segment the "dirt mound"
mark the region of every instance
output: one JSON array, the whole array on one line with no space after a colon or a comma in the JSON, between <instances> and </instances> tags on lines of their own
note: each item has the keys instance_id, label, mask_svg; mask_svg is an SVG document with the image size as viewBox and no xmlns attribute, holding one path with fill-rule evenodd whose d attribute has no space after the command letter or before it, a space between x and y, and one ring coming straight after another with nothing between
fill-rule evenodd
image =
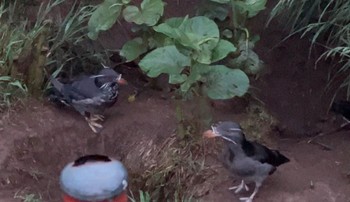
<instances>
[{"instance_id":1,"label":"dirt mound","mask_svg":"<svg viewBox=\"0 0 350 202\"><path fill-rule=\"evenodd\" d=\"M28 103L26 110L18 113L11 113L10 118L2 121L5 126L2 131L1 171L0 178L2 190L13 190L11 191L26 189L27 193L39 193L48 201L60 201L60 192L57 181L60 171L66 163L74 160L84 154L101 153L109 155L121 160L125 163L131 173L140 173L143 169L142 153L171 135L175 128L173 109L171 102L162 99L158 92L145 92L139 96L135 102L131 103L127 102L128 93L132 93L132 89L124 89L119 102L108 112L104 130L99 134L94 134L80 115L71 111L61 110L49 105L34 101Z\"/></svg>"}]
</instances>

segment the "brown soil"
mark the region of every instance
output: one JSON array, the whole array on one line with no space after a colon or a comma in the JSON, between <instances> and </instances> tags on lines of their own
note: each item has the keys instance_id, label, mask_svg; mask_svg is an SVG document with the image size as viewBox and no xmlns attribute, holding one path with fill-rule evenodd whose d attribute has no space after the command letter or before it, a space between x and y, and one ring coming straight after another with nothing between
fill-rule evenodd
<instances>
[{"instance_id":1,"label":"brown soil","mask_svg":"<svg viewBox=\"0 0 350 202\"><path fill-rule=\"evenodd\" d=\"M25 108L7 113L3 115L0 128L1 133L0 180L1 191L0 196L2 201L21 201L13 199L15 192L34 193L42 196L44 201L61 201L61 194L57 180L60 171L65 164L84 154L91 153L101 153L113 156L123 161L134 178L140 176L149 164L146 152L158 147L173 134L176 124L174 116L174 105L172 99L165 99L161 92L150 90L143 91L132 104L127 101L127 97L133 91L132 84L123 89L119 102L108 113L108 118L105 123L105 128L100 135L93 134L82 117L78 114L67 110L58 109L46 103L32 100L27 103ZM304 202L332 201L347 202L350 198L350 162L348 158L350 154L349 142L350 136L345 132L327 136L317 139L320 144L307 144L308 138L283 138L283 130L277 138L273 138L271 146L279 149L290 158L291 162L280 167L277 172L268 179L257 196L256 201L287 201ZM213 148L214 142L206 142L207 149L206 167L212 171L205 181L195 185L196 195L202 201L234 201L239 199L227 188L237 182L221 165ZM225 120L229 119L242 120L246 117L246 110L236 110L243 105L231 102L216 103L215 114L215 120ZM330 121L318 125L318 129L327 131L333 129L337 125ZM326 150L321 144L327 145L332 150ZM244 193L239 196L244 196L249 193ZM288 117L293 120L293 116Z\"/></svg>"},{"instance_id":2,"label":"brown soil","mask_svg":"<svg viewBox=\"0 0 350 202\"><path fill-rule=\"evenodd\" d=\"M109 117L105 123L105 128L99 135L93 134L83 118L78 114L65 110L60 110L52 106L35 101L30 101L25 109L19 112L11 112L8 117L4 116L2 121L1 161L1 171L0 180L2 189L15 191L27 189L34 193L39 193L45 197L45 201L60 201L60 195L57 180L60 171L65 164L84 154L91 153L101 153L113 156L123 161L133 173L141 173L143 164L142 153L152 146L173 133L176 125L173 116L173 108L169 101L163 99L155 92L143 92L134 103L124 102L128 99L126 92L132 93L132 89L124 88L120 101L113 109L108 112Z\"/></svg>"},{"instance_id":3,"label":"brown soil","mask_svg":"<svg viewBox=\"0 0 350 202\"><path fill-rule=\"evenodd\" d=\"M67 110L58 109L46 102L31 100L26 103L24 108L14 109L2 115L0 122L0 202L22 201L13 197L16 192L33 193L43 196L43 201L55 202L62 200L57 180L60 171L65 164L84 154L91 153L103 153L117 158L123 161L135 179L150 165L147 151L155 150L174 133L176 125L174 101L157 91L146 89L138 96L135 102L129 103L126 98L133 92L133 82L128 86L122 89L121 96L115 107L108 111L108 117L105 123L105 128L100 135L93 134L82 117L78 114ZM277 26L273 25L263 32L256 50L266 64L266 71L258 80L253 82L254 93L265 105L266 109L279 120L277 136L263 137L270 147L277 148L291 159L290 163L281 166L264 184L256 198L255 202L330 202L350 202L350 139L349 132L343 132L319 138L316 145L307 143L309 137L321 131L328 131L333 129L341 122L332 120L333 114L326 115L331 96L323 93L326 82L327 64L322 64L315 70L313 65L317 56L308 57L308 42L294 37L271 50L281 40L284 35ZM199 201L218 202L239 201L237 196L227 189L238 181L227 172L218 161L213 142L204 142L208 147L205 164L214 174L207 176L205 181L194 185ZM245 120L247 114L243 104L238 100L215 103L215 120ZM258 30L262 29L262 19L251 26ZM245 196L250 193L243 193L238 196Z\"/></svg>"}]
</instances>

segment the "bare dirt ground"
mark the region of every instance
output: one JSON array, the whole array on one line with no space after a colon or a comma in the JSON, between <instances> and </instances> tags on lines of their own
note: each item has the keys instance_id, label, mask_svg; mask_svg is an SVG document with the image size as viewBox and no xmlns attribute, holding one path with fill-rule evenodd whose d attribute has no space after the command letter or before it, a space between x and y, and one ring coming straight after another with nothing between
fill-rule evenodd
<instances>
[{"instance_id":1,"label":"bare dirt ground","mask_svg":"<svg viewBox=\"0 0 350 202\"><path fill-rule=\"evenodd\" d=\"M36 101L30 101L24 109L6 114L2 117L1 127L0 190L0 201L22 201L12 198L17 191L40 194L44 201L60 201L61 193L58 186L57 179L60 171L67 162L74 160L77 156L88 153L104 153L115 157L123 161L133 176L141 175L148 163L145 151L149 151L149 148L158 147L167 138L171 135L176 127L174 116L174 106L170 100L164 100L159 92L153 91L144 91L133 104L126 101L128 94L133 90L125 88L119 103L108 113L109 117L105 124L105 130L99 135L93 134L84 121L78 114L65 110L60 110L50 105ZM348 202L350 198L350 164L349 131L323 137L316 140L326 145L332 149L327 151L321 146L307 143L308 138L300 138L284 137L274 138L271 146L279 149L290 158L291 162L280 167L277 172L268 179L257 196L256 201L311 202L325 201ZM213 172L203 183L196 185L200 193L199 201L217 202L238 201L238 197L226 188L237 183L221 165L217 158L217 150L213 148L214 142L205 142L208 147L206 164ZM235 106L227 106L216 110L215 119L219 120L230 119L241 119L245 113L240 114L228 113L228 109L234 110ZM325 122L323 128L328 131L336 126L332 122ZM244 193L238 196L244 196L250 193Z\"/></svg>"},{"instance_id":2,"label":"bare dirt ground","mask_svg":"<svg viewBox=\"0 0 350 202\"><path fill-rule=\"evenodd\" d=\"M35 101L30 101L22 112L10 112L9 116L3 116L1 130L1 173L0 181L1 190L16 190L29 189L34 193L39 193L45 196L45 201L60 201L60 195L57 182L58 173L66 163L73 160L78 156L89 153L103 153L122 160L129 168L131 173L140 173L143 169L142 153L146 147L150 147L173 133L176 123L173 119L172 108L168 101L161 99L157 92L150 94L145 93L139 96L137 101L133 103L124 102L128 99L125 94L120 97L121 101L107 114L111 115L105 123L105 130L98 135L93 134L80 115L65 110L61 111L52 106Z\"/></svg>"},{"instance_id":3,"label":"bare dirt ground","mask_svg":"<svg viewBox=\"0 0 350 202\"><path fill-rule=\"evenodd\" d=\"M133 92L133 82L128 86L122 89L120 98L115 107L108 111L108 117L105 123L105 128L100 135L93 134L82 117L71 111L58 109L46 102L30 100L22 108L15 108L5 114L1 114L0 125L0 202L22 201L14 198L15 192L32 193L43 196L43 201L54 202L61 201L61 192L57 181L60 171L65 164L84 154L91 153L103 153L122 160L129 170L132 177L140 176L150 164L147 151L157 148L174 133L176 127L175 106L171 98L164 99L163 93L147 89L138 96L135 102L129 103L126 98ZM256 198L255 202L350 202L350 132L345 131L316 139L319 144L307 144L310 137L321 131L333 130L341 122L332 120L333 114L326 115L332 92L324 94L328 68L327 64L322 64L315 70L314 65L317 55L308 59L308 42L294 37L272 49L285 35L277 26L272 25L261 34L261 40L255 49L266 64L266 71L257 81L253 81L253 92L262 102L268 111L279 120L278 131L273 135L260 139L271 147L279 149L291 159L290 163L281 166L264 184ZM218 145L213 142L206 141L203 145L207 146L205 166L212 171L201 183L195 185L199 201L210 202L224 202L239 201L238 196L246 196L251 193L243 193L237 196L227 188L239 182L225 170L217 159ZM243 104L237 104L237 100L215 103L215 120L225 120L230 119L239 121L247 118L247 111ZM259 19L252 25L253 29L261 30L263 20ZM128 80L134 80L131 75ZM266 19L266 14L261 18Z\"/></svg>"},{"instance_id":4,"label":"bare dirt ground","mask_svg":"<svg viewBox=\"0 0 350 202\"><path fill-rule=\"evenodd\" d=\"M164 99L162 93L152 90L144 90L133 103L127 102L127 96L133 91L132 84L123 89L119 102L108 113L108 118L105 123L105 130L99 135L93 134L81 116L71 111L58 109L45 102L30 100L23 108L3 114L0 129L1 133L0 174L0 201L22 201L13 197L16 192L33 193L43 196L43 201L57 202L62 199L57 180L60 171L65 164L86 153L102 153L116 157L124 162L132 176L136 177L142 173L149 164L147 156L147 152L153 147L157 148L166 139L172 135L176 126L174 115L175 106L171 99ZM277 136L270 136L270 146L278 149L290 158L291 162L280 167L277 172L268 179L257 196L255 201L288 202L314 202L323 201L348 202L350 198L350 162L349 131L318 138L317 142L327 145L326 149L318 144L307 144L308 138L297 138L292 136L294 129L287 124L286 129L278 132ZM226 188L239 182L225 170L217 159L216 143L206 141L204 145L208 147L206 161L206 166L213 171L202 183L195 185L200 201L217 202L239 201L237 196ZM246 110L238 109L243 105L232 101L228 101L215 106L215 120L242 120L246 115ZM333 129L339 122L334 122L330 119L314 125L319 130L327 131ZM274 96L270 91L266 91L265 97ZM288 101L288 94L284 94L284 101ZM292 120L299 117L287 116ZM250 193L243 193L238 196L245 196ZM305 104L300 102L296 107L301 106ZM284 124L282 118L280 125Z\"/></svg>"}]
</instances>

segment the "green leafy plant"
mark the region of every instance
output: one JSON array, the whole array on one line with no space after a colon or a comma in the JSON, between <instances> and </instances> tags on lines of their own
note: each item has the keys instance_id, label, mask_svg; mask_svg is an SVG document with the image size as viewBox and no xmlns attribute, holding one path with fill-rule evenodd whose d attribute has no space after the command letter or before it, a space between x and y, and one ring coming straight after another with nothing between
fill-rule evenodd
<instances>
[{"instance_id":1,"label":"green leafy plant","mask_svg":"<svg viewBox=\"0 0 350 202\"><path fill-rule=\"evenodd\" d=\"M113 26L117 20L120 14L121 14L122 8L130 2L130 0L105 0L103 3L99 4L95 11L92 14L91 18L89 19L88 26L88 36L92 39L97 39L99 31L105 31L109 29Z\"/></svg>"},{"instance_id":2,"label":"green leafy plant","mask_svg":"<svg viewBox=\"0 0 350 202\"><path fill-rule=\"evenodd\" d=\"M139 64L142 70L150 77L156 77L164 73L169 75L169 83L174 84L179 84L182 93L187 93L192 86L198 82L202 82L206 85L205 90L212 99L225 99L237 96L242 96L247 90L247 78L244 73L238 70L243 69L249 74L255 74L261 69L262 63L255 52L252 51L253 45L251 44L256 42L255 38L249 40L249 33L245 27L246 20L255 16L265 8L266 0L216 0L206 1L207 9L203 9L198 13L204 15L191 18L186 17L182 18L174 18L168 19L162 22L161 17L164 11L164 3L160 0L143 0L140 7L129 5L130 1L123 1L119 0L117 3L105 0L97 9L92 16L89 22L89 34L90 38L95 39L99 31L108 29L117 21L120 14L123 14L124 19L135 24L134 32L138 33L139 36L125 43L119 54L129 61L138 60L139 57L147 53L141 60ZM229 41L221 38L219 29L216 23L207 17L218 18L222 20L226 19L229 13L224 7L228 8L231 7L233 29L235 46ZM211 64L219 61L225 58L228 54L236 51L239 45L240 56L229 63L231 68L238 69L234 71L227 70L225 66L211 66ZM230 78L227 85L210 85L221 79L222 74L227 76L224 78ZM235 80L235 75L241 76L242 80ZM229 87L231 86L238 87L236 91ZM244 38L237 30L242 31L245 36ZM212 10L216 10L216 14L212 12ZM162 57L157 57L160 53ZM214 91L219 92L214 95Z\"/></svg>"},{"instance_id":3,"label":"green leafy plant","mask_svg":"<svg viewBox=\"0 0 350 202\"><path fill-rule=\"evenodd\" d=\"M50 28L53 22L47 19L48 14L52 11L52 9L63 2L63 0L57 0L53 1L49 1L47 4L41 4L34 22L32 22L19 15L19 13L25 13L25 7L24 2L16 1L9 3L7 7L2 4L2 13L0 22L1 38L1 45L5 47L0 50L0 58L2 65L0 70L2 75L9 76L24 83L28 87L28 91L33 95L37 95L41 94L42 85L44 81L44 68L46 60L46 41L50 32Z\"/></svg>"},{"instance_id":4,"label":"green leafy plant","mask_svg":"<svg viewBox=\"0 0 350 202\"><path fill-rule=\"evenodd\" d=\"M223 65L214 65L212 64L225 58L228 54L236 51L236 47L229 41L220 38L220 32L216 23L212 20L204 16L177 18L171 18L166 20L162 23L158 22L163 14L164 4L161 0L146 0L141 3L141 9L132 5L127 5L127 1L120 1L117 5L105 0L95 12L92 16L89 22L90 31L89 36L96 36L96 30L106 30L99 27L109 29L117 20L124 6L122 13L126 21L136 23L137 31L142 30L141 36L128 41L123 47L119 53L129 61L135 60L143 54L148 53L139 61L139 66L148 76L153 78L163 74L169 74L169 83L180 85L180 90L183 95L197 87L197 95L204 93L212 99L227 99L236 96L241 96L248 91L249 84L249 80L245 73L239 69L231 69ZM104 24L98 24L94 16L100 16L107 8L112 15L109 19L104 21Z\"/></svg>"},{"instance_id":5,"label":"green leafy plant","mask_svg":"<svg viewBox=\"0 0 350 202\"><path fill-rule=\"evenodd\" d=\"M223 28L220 30L223 37L229 39L234 43L238 50L235 57L227 59L228 63L227 66L231 68L239 68L249 75L257 75L263 67L263 63L253 49L255 44L260 38L256 35L252 36L246 26L246 22L251 18L255 17L260 11L264 10L267 0L205 0L199 9L197 13L206 16L207 16L214 20L219 21Z\"/></svg>"},{"instance_id":6,"label":"green leafy plant","mask_svg":"<svg viewBox=\"0 0 350 202\"><path fill-rule=\"evenodd\" d=\"M0 75L7 79L1 81L1 85L2 90L0 94L2 99L1 106L8 106L16 97L20 98L28 92L32 95L39 96L46 87L45 84L46 78L50 75L56 76L58 73L63 72L70 76L78 74L84 71L95 71L99 67L101 62L105 62L109 56L109 51L96 49L97 43L93 44L89 43L86 33L88 29L87 23L95 8L94 6L83 6L83 4L73 3L67 14L62 17L59 12L55 16L51 12L54 8L66 2L63 0L53 0L45 3L41 3L34 21L30 21L26 19L25 11L27 2L19 1L0 3ZM13 82L20 83L23 88L18 88L15 86L7 87L9 82Z\"/></svg>"},{"instance_id":7,"label":"green leafy plant","mask_svg":"<svg viewBox=\"0 0 350 202\"><path fill-rule=\"evenodd\" d=\"M17 5L17 1L9 3L5 8L5 4L0 3L0 79L0 98L1 96L0 104L0 108L4 109L10 106L12 102L17 102L16 97L23 98L27 94L29 86L27 85L32 82L29 75L20 73L19 68L29 68L31 60L28 60L31 54L31 47L41 33L45 26L42 21L36 23L32 30L27 30L28 22L26 21L15 22L19 19L17 13L21 7Z\"/></svg>"},{"instance_id":8,"label":"green leafy plant","mask_svg":"<svg viewBox=\"0 0 350 202\"><path fill-rule=\"evenodd\" d=\"M86 37L86 33L88 30L88 22L93 13L96 8L93 6L77 4L73 4L73 5L63 20L57 22L56 26L52 27L51 33L48 40L49 42L49 50L50 54L46 63L46 70L55 77L60 73L66 73L67 77L72 77L83 72L93 72L99 67L101 62L105 64L109 56L109 50L100 50L96 48L98 44L91 44L90 39Z\"/></svg>"},{"instance_id":9,"label":"green leafy plant","mask_svg":"<svg viewBox=\"0 0 350 202\"><path fill-rule=\"evenodd\" d=\"M162 17L164 10L165 3L160 0L144 0L139 7L133 5L129 5L130 1L119 1L113 4L109 1L105 0L95 11L89 22L89 34L90 38L95 39L100 31L109 29L115 22L119 22L118 17L122 14L126 21L134 24L132 30L136 37L126 42L120 51L120 55L126 59L126 62L135 61L146 75L152 78L156 78L164 74L168 76L168 82L178 87L178 91L182 98L188 98L199 97L199 105L194 110L194 114L203 115L203 109L209 109L204 105L208 105L207 98L214 99L228 99L237 96L242 96L248 91L249 85L249 78L243 70L247 68L235 66L231 64L230 68L225 65L223 61L227 56L234 53L239 55L236 46L229 40L224 39L221 35L219 27L215 21L205 16L198 16L190 18L188 16L165 19ZM207 125L211 119L207 119L200 124L193 125ZM178 120L180 124L185 122L182 119L188 115L184 113L182 118ZM247 51L244 58L248 58L252 55ZM250 9L247 15L253 16ZM104 15L102 23L99 16ZM240 65L244 63L241 58ZM179 136L184 137L185 133ZM203 119L199 116L195 118ZM108 20L104 18L108 16Z\"/></svg>"},{"instance_id":10,"label":"green leafy plant","mask_svg":"<svg viewBox=\"0 0 350 202\"><path fill-rule=\"evenodd\" d=\"M230 53L236 50L235 46L228 41L219 38L219 30L215 22L206 17L199 16L192 18L171 18L153 28L156 32L163 34L167 38L165 46L160 47L153 50L143 57L139 64L142 70L150 77L156 77L163 73L169 75L169 83L174 84L180 84L180 89L182 93L186 93L198 82L204 83L203 90L211 99L227 99L236 96L242 96L248 90L249 84L249 80L245 73L238 69L230 69L223 65L210 65L224 58Z\"/></svg>"},{"instance_id":11,"label":"green leafy plant","mask_svg":"<svg viewBox=\"0 0 350 202\"><path fill-rule=\"evenodd\" d=\"M14 98L22 97L22 98L26 96L27 92L27 87L23 83L18 80L16 80L9 76L0 76L0 112L7 108L11 106L12 103L18 101Z\"/></svg>"}]
</instances>

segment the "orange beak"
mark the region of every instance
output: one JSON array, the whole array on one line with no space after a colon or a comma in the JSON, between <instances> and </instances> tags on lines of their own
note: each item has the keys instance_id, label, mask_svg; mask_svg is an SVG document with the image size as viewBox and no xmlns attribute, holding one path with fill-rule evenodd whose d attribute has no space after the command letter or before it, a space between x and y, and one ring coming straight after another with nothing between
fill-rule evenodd
<instances>
[{"instance_id":1,"label":"orange beak","mask_svg":"<svg viewBox=\"0 0 350 202\"><path fill-rule=\"evenodd\" d=\"M203 133L203 137L208 138L214 138L218 136L219 135L215 134L213 130L208 130Z\"/></svg>"},{"instance_id":2,"label":"orange beak","mask_svg":"<svg viewBox=\"0 0 350 202\"><path fill-rule=\"evenodd\" d=\"M118 78L117 81L117 83L123 85L127 85L128 83L125 79L121 78Z\"/></svg>"}]
</instances>

